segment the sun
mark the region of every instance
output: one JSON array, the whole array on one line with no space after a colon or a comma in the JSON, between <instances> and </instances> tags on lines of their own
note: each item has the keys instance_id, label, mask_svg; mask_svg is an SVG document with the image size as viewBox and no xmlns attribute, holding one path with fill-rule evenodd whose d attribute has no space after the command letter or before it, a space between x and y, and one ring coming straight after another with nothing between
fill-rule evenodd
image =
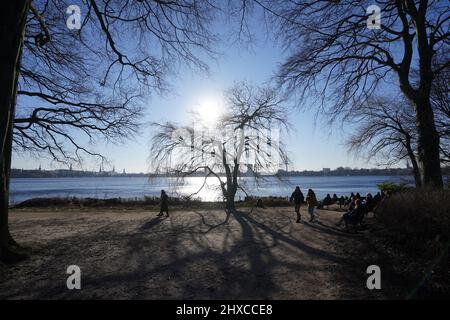
<instances>
[{"instance_id":1,"label":"sun","mask_svg":"<svg viewBox=\"0 0 450 320\"><path fill-rule=\"evenodd\" d=\"M206 126L212 126L216 124L220 117L223 112L224 105L223 101L224 100L217 96L203 96L199 101L195 108L195 113L203 124Z\"/></svg>"}]
</instances>

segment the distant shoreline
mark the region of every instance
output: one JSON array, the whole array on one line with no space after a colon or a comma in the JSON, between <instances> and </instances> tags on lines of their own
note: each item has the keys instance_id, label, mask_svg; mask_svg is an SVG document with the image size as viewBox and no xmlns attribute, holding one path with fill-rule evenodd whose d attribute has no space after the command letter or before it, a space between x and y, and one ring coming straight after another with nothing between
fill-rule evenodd
<instances>
[{"instance_id":1,"label":"distant shoreline","mask_svg":"<svg viewBox=\"0 0 450 320\"><path fill-rule=\"evenodd\" d=\"M39 169L35 170L15 169L11 169L11 178L66 178L97 177L137 177L168 178L177 177L176 175L164 173L165 174L147 173L131 173L111 171L100 171L96 172L92 171L70 170L63 169L59 170L43 170ZM279 170L277 174L266 175L261 174L266 177L317 177L327 177L366 176L406 176L413 177L413 173L411 168L391 168L379 169L375 168L369 169L355 169L339 167L333 170L325 168L321 171L306 170L300 171L291 171ZM450 167L442 167L442 176L450 176ZM198 172L189 176L191 177L204 177L204 172ZM240 175L242 177L252 177L253 175L243 171ZM217 173L221 176L225 176L225 173Z\"/></svg>"},{"instance_id":2,"label":"distant shoreline","mask_svg":"<svg viewBox=\"0 0 450 320\"><path fill-rule=\"evenodd\" d=\"M17 179L18 178L95 178L116 177L131 178L129 177L162 178L176 178L176 175L166 174L136 173L97 172L79 171L73 170L54 170L50 171L42 170L29 170L13 169L11 173L11 178ZM413 176L411 171L407 169L353 169L349 170L343 169L344 170L320 171L288 171L290 172L281 171L274 175L263 175L266 177L279 177L283 178L296 177L340 177L363 176L406 176L411 177ZM450 175L450 168L443 168L443 175ZM189 177L204 177L203 173L192 175ZM250 174L242 173L241 177L252 177ZM218 175L225 176L223 173Z\"/></svg>"}]
</instances>

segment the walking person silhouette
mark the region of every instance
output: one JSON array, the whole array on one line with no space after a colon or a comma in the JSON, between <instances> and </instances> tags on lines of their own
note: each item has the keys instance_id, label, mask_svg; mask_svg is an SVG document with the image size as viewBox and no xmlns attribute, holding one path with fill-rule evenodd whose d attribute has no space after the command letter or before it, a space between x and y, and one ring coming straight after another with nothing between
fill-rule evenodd
<instances>
[{"instance_id":1,"label":"walking person silhouette","mask_svg":"<svg viewBox=\"0 0 450 320\"><path fill-rule=\"evenodd\" d=\"M309 189L307 195L306 200L308 207L308 211L310 215L310 222L313 222L315 219L315 214L314 212L315 208L318 204L318 202L315 194L313 190L311 189Z\"/></svg>"},{"instance_id":2,"label":"walking person silhouette","mask_svg":"<svg viewBox=\"0 0 450 320\"><path fill-rule=\"evenodd\" d=\"M290 198L290 203L294 202L295 206L295 210L297 217L296 223L300 223L301 219L300 208L304 201L304 196L302 192L301 191L299 186L296 186L296 187Z\"/></svg>"},{"instance_id":3,"label":"walking person silhouette","mask_svg":"<svg viewBox=\"0 0 450 320\"><path fill-rule=\"evenodd\" d=\"M169 216L168 201L168 197L165 191L163 190L161 190L160 205L160 211L158 215L156 216L162 216L164 211L165 212L167 217Z\"/></svg>"}]
</instances>

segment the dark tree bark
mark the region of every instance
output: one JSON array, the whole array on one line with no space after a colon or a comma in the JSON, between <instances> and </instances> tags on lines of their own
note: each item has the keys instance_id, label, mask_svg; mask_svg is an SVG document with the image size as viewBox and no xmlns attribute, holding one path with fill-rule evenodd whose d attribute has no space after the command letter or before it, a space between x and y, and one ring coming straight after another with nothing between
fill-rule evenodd
<instances>
[{"instance_id":1,"label":"dark tree bark","mask_svg":"<svg viewBox=\"0 0 450 320\"><path fill-rule=\"evenodd\" d=\"M227 184L227 190L225 195L224 195L226 199L226 210L230 212L235 211L235 198L238 186L238 180L237 182L239 171L239 165L236 158L235 160L234 158L234 165L232 173L228 165L226 166Z\"/></svg>"},{"instance_id":2,"label":"dark tree bark","mask_svg":"<svg viewBox=\"0 0 450 320\"><path fill-rule=\"evenodd\" d=\"M0 28L2 48L1 53L0 92L1 109L0 126L0 141L1 145L0 162L0 260L6 262L22 258L22 254L15 253L12 249L15 243L9 231L8 221L9 193L9 187L12 147L12 138L15 112L17 89L19 70L27 13L31 1L23 0L7 1L2 6Z\"/></svg>"},{"instance_id":3,"label":"dark tree bark","mask_svg":"<svg viewBox=\"0 0 450 320\"><path fill-rule=\"evenodd\" d=\"M419 56L419 87L415 90L410 86L407 79L408 75L400 68L400 86L408 98L412 101L415 108L418 137L418 158L421 168L421 180L423 185L432 187L443 188L443 182L441 169L440 152L440 138L436 128L433 109L431 103L431 90L435 74L432 68L432 61L434 53L433 48L433 38L429 39L426 25L427 1L423 1L417 10L413 2L408 1L407 6L413 15L414 29L417 35L417 48ZM410 64L408 61L408 69Z\"/></svg>"},{"instance_id":4,"label":"dark tree bark","mask_svg":"<svg viewBox=\"0 0 450 320\"><path fill-rule=\"evenodd\" d=\"M429 99L425 98L419 100L414 103L415 105L417 122L418 140L418 157L421 168L420 169L422 183L427 186L431 186L439 188L443 188L443 182L440 164L440 140L438 132L437 132L434 120L434 114Z\"/></svg>"},{"instance_id":5,"label":"dark tree bark","mask_svg":"<svg viewBox=\"0 0 450 320\"><path fill-rule=\"evenodd\" d=\"M420 169L413 149L412 146L411 139L410 134L406 135L405 147L407 151L409 157L411 161L411 166L412 164L414 178L415 182L415 186L418 187L422 186L422 178L420 173Z\"/></svg>"}]
</instances>

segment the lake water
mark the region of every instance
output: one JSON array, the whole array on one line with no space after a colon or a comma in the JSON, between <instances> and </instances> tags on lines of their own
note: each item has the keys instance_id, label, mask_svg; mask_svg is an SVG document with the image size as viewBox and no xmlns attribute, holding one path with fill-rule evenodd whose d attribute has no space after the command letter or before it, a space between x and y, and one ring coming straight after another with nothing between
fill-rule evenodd
<instances>
[{"instance_id":1,"label":"lake water","mask_svg":"<svg viewBox=\"0 0 450 320\"><path fill-rule=\"evenodd\" d=\"M174 178L166 178L150 179L143 177L87 177L82 178L11 178L10 195L10 204L18 203L27 199L41 197L75 197L112 198L116 197L127 198L142 198L146 196L160 196L160 189L165 189L169 195L174 197L193 194L202 186L204 179L200 177L186 178L183 185ZM356 176L330 177L326 176L308 177L286 177L282 182L274 177L269 177L257 184L250 178L242 178L241 182L246 188L249 195L260 196L289 196L295 186L299 185L304 193L311 187L315 192L320 200L327 194L348 195L352 192L364 195L369 192L374 193L378 191L377 184L385 182L401 182L412 183L412 177L402 176ZM222 200L221 195L216 178L208 178L207 183L196 196L204 201ZM244 198L244 193L238 192L236 199Z\"/></svg>"}]
</instances>

